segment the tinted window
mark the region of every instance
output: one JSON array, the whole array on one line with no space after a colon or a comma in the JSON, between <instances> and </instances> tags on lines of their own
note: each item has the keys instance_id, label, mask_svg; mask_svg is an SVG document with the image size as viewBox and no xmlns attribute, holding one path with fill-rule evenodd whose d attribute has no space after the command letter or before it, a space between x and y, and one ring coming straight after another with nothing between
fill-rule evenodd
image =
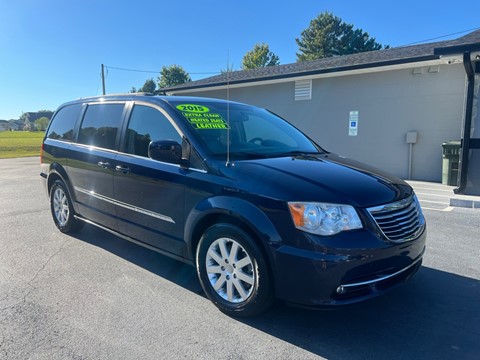
<instances>
[{"instance_id":1,"label":"tinted window","mask_svg":"<svg viewBox=\"0 0 480 360\"><path fill-rule=\"evenodd\" d=\"M48 130L47 134L47 138L64 140L68 141L72 141L73 137L73 130L78 116L81 108L81 104L76 104L74 105L66 106L58 111L53 119Z\"/></svg>"},{"instance_id":2,"label":"tinted window","mask_svg":"<svg viewBox=\"0 0 480 360\"><path fill-rule=\"evenodd\" d=\"M193 103L185 103L181 100L173 99L169 101L196 132L205 145L214 156L224 157L227 153L227 144L229 144L228 150L230 155L235 158L282 156L295 153L317 153L322 150L297 129L284 120L264 109L236 103L197 101Z\"/></svg>"},{"instance_id":3,"label":"tinted window","mask_svg":"<svg viewBox=\"0 0 480 360\"><path fill-rule=\"evenodd\" d=\"M80 143L108 149L114 149L118 130L121 124L124 105L122 104L96 104L88 106L80 129L78 141Z\"/></svg>"},{"instance_id":4,"label":"tinted window","mask_svg":"<svg viewBox=\"0 0 480 360\"><path fill-rule=\"evenodd\" d=\"M181 137L174 127L164 115L159 111L151 107L139 105L135 105L129 123L127 130L125 152L136 155L148 157L148 147L151 141L162 140L174 140L181 144Z\"/></svg>"},{"instance_id":5,"label":"tinted window","mask_svg":"<svg viewBox=\"0 0 480 360\"><path fill-rule=\"evenodd\" d=\"M281 143L291 148L295 148L297 145L297 140L292 136L290 131L284 131L284 128L280 127L277 123L265 121L263 118L252 114L247 121L242 122L244 129L246 140L248 142L257 142L254 138L267 139L276 139L274 140Z\"/></svg>"}]
</instances>

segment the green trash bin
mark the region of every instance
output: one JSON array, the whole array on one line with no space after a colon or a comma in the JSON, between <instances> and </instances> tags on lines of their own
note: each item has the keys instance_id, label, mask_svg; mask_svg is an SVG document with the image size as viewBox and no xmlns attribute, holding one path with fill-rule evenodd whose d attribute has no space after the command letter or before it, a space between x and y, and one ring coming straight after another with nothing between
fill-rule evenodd
<instances>
[{"instance_id":1,"label":"green trash bin","mask_svg":"<svg viewBox=\"0 0 480 360\"><path fill-rule=\"evenodd\" d=\"M442 155L443 159L442 174L442 184L447 185L456 186L457 182L459 166L459 162L461 143L460 141L447 141L442 144Z\"/></svg>"}]
</instances>

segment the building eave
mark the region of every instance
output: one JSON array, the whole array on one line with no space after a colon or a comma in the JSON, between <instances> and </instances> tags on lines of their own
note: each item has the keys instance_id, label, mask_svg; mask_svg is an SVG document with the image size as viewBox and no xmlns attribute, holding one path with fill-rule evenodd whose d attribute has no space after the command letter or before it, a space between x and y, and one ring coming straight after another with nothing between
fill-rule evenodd
<instances>
[{"instance_id":1,"label":"building eave","mask_svg":"<svg viewBox=\"0 0 480 360\"><path fill-rule=\"evenodd\" d=\"M337 77L350 75L363 74L412 68L448 64L461 63L461 56L449 56L429 55L413 58L387 61L368 64L356 65L332 68L301 72L272 76L260 77L249 79L239 80L228 82L225 81L208 84L189 86L188 85L177 89L166 89L164 92L171 95L189 93L193 91L200 92L216 90L220 90L228 88L237 88L254 86L275 84L307 79L316 79L332 77Z\"/></svg>"}]
</instances>

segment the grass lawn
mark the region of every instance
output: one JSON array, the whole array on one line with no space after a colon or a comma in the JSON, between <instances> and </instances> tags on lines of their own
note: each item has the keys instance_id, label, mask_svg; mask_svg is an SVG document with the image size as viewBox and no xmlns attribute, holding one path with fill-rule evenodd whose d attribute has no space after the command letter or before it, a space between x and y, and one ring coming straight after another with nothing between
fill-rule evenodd
<instances>
[{"instance_id":1,"label":"grass lawn","mask_svg":"<svg viewBox=\"0 0 480 360\"><path fill-rule=\"evenodd\" d=\"M44 132L6 131L0 131L0 158L11 158L33 156L39 156L42 142L44 136Z\"/></svg>"}]
</instances>

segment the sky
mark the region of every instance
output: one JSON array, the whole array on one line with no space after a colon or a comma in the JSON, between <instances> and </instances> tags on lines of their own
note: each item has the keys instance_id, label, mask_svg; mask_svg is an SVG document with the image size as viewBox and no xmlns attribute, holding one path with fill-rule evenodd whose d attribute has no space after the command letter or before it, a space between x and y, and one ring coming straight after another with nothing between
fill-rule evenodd
<instances>
[{"instance_id":1,"label":"sky","mask_svg":"<svg viewBox=\"0 0 480 360\"><path fill-rule=\"evenodd\" d=\"M480 26L480 0L465 0L461 2L450 2L411 0L392 2L376 0L351 1L279 0L204 0L144 1L102 0L0 0L0 120L18 119L23 112L55 109L64 102L83 97L102 94L101 63L106 66L106 93L128 93L132 87L141 87L148 78L156 80L162 67L177 64L182 66L195 80L211 76L230 65L236 70L240 69L243 55L258 43L267 43L283 64L295 62L298 47L295 41L314 18L323 12L328 11L368 33L378 42L395 47L440 37L437 41L459 37ZM114 68L138 70L126 71Z\"/></svg>"}]
</instances>

